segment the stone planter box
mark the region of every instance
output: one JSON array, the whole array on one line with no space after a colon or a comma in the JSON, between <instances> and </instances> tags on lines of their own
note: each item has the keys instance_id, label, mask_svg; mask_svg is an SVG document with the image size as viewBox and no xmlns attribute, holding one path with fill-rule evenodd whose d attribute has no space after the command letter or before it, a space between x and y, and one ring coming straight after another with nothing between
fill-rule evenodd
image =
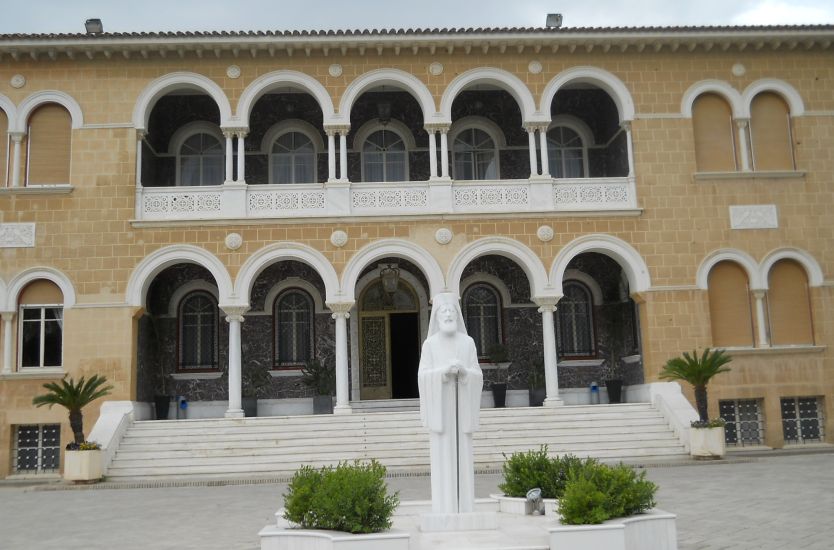
<instances>
[{"instance_id":1,"label":"stone planter box","mask_svg":"<svg viewBox=\"0 0 834 550\"><path fill-rule=\"evenodd\" d=\"M379 533L369 534L352 534L338 531L310 530L272 526L268 526L259 532L261 540L261 550L405 550L409 549L410 534L406 532L391 530Z\"/></svg>"},{"instance_id":2,"label":"stone planter box","mask_svg":"<svg viewBox=\"0 0 834 550\"><path fill-rule=\"evenodd\" d=\"M100 480L102 476L102 455L101 450L68 451L65 451L63 476L65 480L79 482L88 482Z\"/></svg>"},{"instance_id":3,"label":"stone planter box","mask_svg":"<svg viewBox=\"0 0 834 550\"><path fill-rule=\"evenodd\" d=\"M726 453L725 430L723 426L712 428L689 428L690 440L690 453L693 458L705 460L718 459L724 457Z\"/></svg>"},{"instance_id":4,"label":"stone planter box","mask_svg":"<svg viewBox=\"0 0 834 550\"><path fill-rule=\"evenodd\" d=\"M654 509L644 514L610 520L600 525L591 525L561 526L549 528L550 540L550 548L560 548L576 550L677 550L676 515Z\"/></svg>"},{"instance_id":5,"label":"stone planter box","mask_svg":"<svg viewBox=\"0 0 834 550\"><path fill-rule=\"evenodd\" d=\"M497 500L499 505L499 512L516 515L531 515L533 511L533 507L532 503L528 502L526 498L508 497L502 494L491 494L490 498ZM554 515L557 499L543 499L544 503L545 515Z\"/></svg>"}]
</instances>

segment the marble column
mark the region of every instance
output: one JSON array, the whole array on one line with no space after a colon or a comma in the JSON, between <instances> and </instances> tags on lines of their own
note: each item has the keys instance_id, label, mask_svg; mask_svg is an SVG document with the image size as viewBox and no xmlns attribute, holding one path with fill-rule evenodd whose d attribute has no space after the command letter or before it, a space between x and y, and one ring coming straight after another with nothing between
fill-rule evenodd
<instances>
[{"instance_id":1,"label":"marble column","mask_svg":"<svg viewBox=\"0 0 834 550\"><path fill-rule=\"evenodd\" d=\"M548 126L543 125L539 127L540 156L541 160L541 176L549 178L551 175L549 169L549 161L547 141L547 130Z\"/></svg>"},{"instance_id":2,"label":"marble column","mask_svg":"<svg viewBox=\"0 0 834 550\"><path fill-rule=\"evenodd\" d=\"M749 153L748 147L747 130L749 126L749 120L745 119L737 119L735 122L738 130L739 152L743 171L750 171L751 169Z\"/></svg>"},{"instance_id":3,"label":"marble column","mask_svg":"<svg viewBox=\"0 0 834 550\"><path fill-rule=\"evenodd\" d=\"M136 174L135 181L137 188L142 186L142 146L146 133L142 130L136 130L136 153L135 170Z\"/></svg>"},{"instance_id":4,"label":"marble column","mask_svg":"<svg viewBox=\"0 0 834 550\"><path fill-rule=\"evenodd\" d=\"M12 166L12 172L11 187L20 187L21 183L21 143L26 134L21 132L9 132L9 135L14 145L13 149Z\"/></svg>"},{"instance_id":5,"label":"marble column","mask_svg":"<svg viewBox=\"0 0 834 550\"><path fill-rule=\"evenodd\" d=\"M546 398L544 402L544 406L549 407L555 407L565 404L559 396L557 357L557 348L555 331L554 316L558 299L554 297L536 299L536 302L539 307L538 311L542 314L543 346L545 370L546 390Z\"/></svg>"},{"instance_id":6,"label":"marble column","mask_svg":"<svg viewBox=\"0 0 834 550\"><path fill-rule=\"evenodd\" d=\"M325 129L328 141L327 149L328 159L328 183L336 180L336 155L335 132L330 129Z\"/></svg>"},{"instance_id":7,"label":"marble column","mask_svg":"<svg viewBox=\"0 0 834 550\"><path fill-rule=\"evenodd\" d=\"M536 146L536 139L535 135L536 131L536 126L526 126L525 129L528 135L528 145L530 168L530 177L532 178L539 175L538 168L538 164Z\"/></svg>"},{"instance_id":8,"label":"marble column","mask_svg":"<svg viewBox=\"0 0 834 550\"><path fill-rule=\"evenodd\" d=\"M354 302L346 302L342 303L330 303L326 305L333 312L332 317L336 323L336 354L335 358L336 364L336 404L334 408L334 414L350 414L352 410L349 401L349 379L347 319L350 315L349 311L354 306Z\"/></svg>"},{"instance_id":9,"label":"marble column","mask_svg":"<svg viewBox=\"0 0 834 550\"><path fill-rule=\"evenodd\" d=\"M245 139L249 132L240 130L236 133L237 135L238 154L237 159L237 174L236 183L245 183Z\"/></svg>"},{"instance_id":10,"label":"marble column","mask_svg":"<svg viewBox=\"0 0 834 550\"><path fill-rule=\"evenodd\" d=\"M234 132L232 131L224 130L223 134L225 138L225 183L233 183L234 180L233 175L233 144Z\"/></svg>"},{"instance_id":11,"label":"marble column","mask_svg":"<svg viewBox=\"0 0 834 550\"><path fill-rule=\"evenodd\" d=\"M426 128L429 140L429 153L430 175L430 179L434 179L438 177L437 162L436 132L434 128Z\"/></svg>"},{"instance_id":12,"label":"marble column","mask_svg":"<svg viewBox=\"0 0 834 550\"><path fill-rule=\"evenodd\" d=\"M0 315L2 316L3 326L3 357L2 374L11 374L13 370L13 346L12 337L14 330L13 322L14 320L15 312L2 312Z\"/></svg>"},{"instance_id":13,"label":"marble column","mask_svg":"<svg viewBox=\"0 0 834 550\"><path fill-rule=\"evenodd\" d=\"M766 290L753 290L752 292L755 299L757 329L758 337L758 347L766 348L770 346L767 329L764 301L766 294Z\"/></svg>"},{"instance_id":14,"label":"marble column","mask_svg":"<svg viewBox=\"0 0 834 550\"><path fill-rule=\"evenodd\" d=\"M244 313L248 310L248 306L227 306L221 308L226 315L226 320L229 324L229 342L228 353L229 357L228 378L229 388L228 392L229 396L228 407L225 416L231 418L245 416L242 407L242 394L241 325L244 320Z\"/></svg>"},{"instance_id":15,"label":"marble column","mask_svg":"<svg viewBox=\"0 0 834 550\"><path fill-rule=\"evenodd\" d=\"M449 162L448 139L448 127L439 129L441 140L441 152L440 156L441 168L441 176L444 178L449 178Z\"/></svg>"},{"instance_id":16,"label":"marble column","mask_svg":"<svg viewBox=\"0 0 834 550\"><path fill-rule=\"evenodd\" d=\"M344 182L348 181L348 161L346 137L348 129L343 128L339 130L339 143L340 147L339 164L339 179Z\"/></svg>"},{"instance_id":17,"label":"marble column","mask_svg":"<svg viewBox=\"0 0 834 550\"><path fill-rule=\"evenodd\" d=\"M634 167L634 155L632 133L632 126L631 121L624 121L620 124L624 129L626 133L627 150L628 164L628 176L634 176L635 172Z\"/></svg>"}]
</instances>

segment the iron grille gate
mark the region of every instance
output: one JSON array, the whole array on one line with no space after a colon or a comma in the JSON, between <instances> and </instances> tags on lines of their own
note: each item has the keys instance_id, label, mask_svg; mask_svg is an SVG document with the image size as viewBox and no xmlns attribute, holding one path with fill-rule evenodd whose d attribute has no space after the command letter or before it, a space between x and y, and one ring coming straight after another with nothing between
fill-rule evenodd
<instances>
[{"instance_id":1,"label":"iron grille gate","mask_svg":"<svg viewBox=\"0 0 834 550\"><path fill-rule=\"evenodd\" d=\"M823 429L824 422L820 400L816 397L792 397L781 399L781 408L784 439L786 443L804 443L808 441L823 441Z\"/></svg>"},{"instance_id":2,"label":"iron grille gate","mask_svg":"<svg viewBox=\"0 0 834 550\"><path fill-rule=\"evenodd\" d=\"M725 440L728 445L762 445L764 438L763 420L761 412L760 401L755 399L746 399L744 400L724 400L719 402L720 415L725 421Z\"/></svg>"},{"instance_id":3,"label":"iron grille gate","mask_svg":"<svg viewBox=\"0 0 834 550\"><path fill-rule=\"evenodd\" d=\"M16 473L39 473L54 472L59 469L60 451L60 424L48 424L46 425L17 425L16 432L14 454L14 469Z\"/></svg>"}]
</instances>

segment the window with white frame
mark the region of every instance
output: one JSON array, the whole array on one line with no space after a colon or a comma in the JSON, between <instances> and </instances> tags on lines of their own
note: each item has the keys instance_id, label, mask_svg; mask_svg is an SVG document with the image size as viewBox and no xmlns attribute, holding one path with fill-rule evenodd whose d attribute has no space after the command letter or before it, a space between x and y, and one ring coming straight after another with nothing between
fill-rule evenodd
<instances>
[{"instance_id":1,"label":"window with white frame","mask_svg":"<svg viewBox=\"0 0 834 550\"><path fill-rule=\"evenodd\" d=\"M63 313L63 305L22 305L19 312L19 366L24 369L33 368L62 367Z\"/></svg>"},{"instance_id":2,"label":"window with white frame","mask_svg":"<svg viewBox=\"0 0 834 550\"><path fill-rule=\"evenodd\" d=\"M725 422L725 440L728 445L762 445L764 440L764 430L760 402L756 399L742 399L738 400L719 400L719 412L721 417Z\"/></svg>"},{"instance_id":3,"label":"window with white frame","mask_svg":"<svg viewBox=\"0 0 834 550\"><path fill-rule=\"evenodd\" d=\"M454 178L461 180L493 180L499 178L498 159L498 150L495 140L483 128L469 127L457 132L453 140Z\"/></svg>"},{"instance_id":4,"label":"window with white frame","mask_svg":"<svg viewBox=\"0 0 834 550\"><path fill-rule=\"evenodd\" d=\"M365 182L383 182L408 181L408 176L407 150L404 138L397 132L389 128L383 128L369 134L362 144L362 177Z\"/></svg>"},{"instance_id":5,"label":"window with white frame","mask_svg":"<svg viewBox=\"0 0 834 550\"><path fill-rule=\"evenodd\" d=\"M60 424L44 424L42 425L19 425L14 427L13 447L12 452L14 474L36 474L58 472L60 464Z\"/></svg>"},{"instance_id":6,"label":"window with white frame","mask_svg":"<svg viewBox=\"0 0 834 550\"><path fill-rule=\"evenodd\" d=\"M579 133L567 125L559 125L548 130L547 135L548 158L551 174L557 178L580 178L585 177L585 167L587 160L587 147Z\"/></svg>"},{"instance_id":7,"label":"window with white frame","mask_svg":"<svg viewBox=\"0 0 834 550\"><path fill-rule=\"evenodd\" d=\"M463 309L467 331L469 335L475 342L478 357L487 357L492 347L502 342L500 317L501 307L498 293L492 286L485 284L475 284L466 289L463 295Z\"/></svg>"},{"instance_id":8,"label":"window with white frame","mask_svg":"<svg viewBox=\"0 0 834 550\"><path fill-rule=\"evenodd\" d=\"M809 441L815 441L820 442L824 440L823 428L824 424L821 399L817 397L789 397L780 399L783 430L783 436L786 443L805 443Z\"/></svg>"},{"instance_id":9,"label":"window with white frame","mask_svg":"<svg viewBox=\"0 0 834 550\"><path fill-rule=\"evenodd\" d=\"M214 370L218 368L218 310L217 303L213 295L204 291L195 291L186 295L181 302L178 314L179 336L179 356L178 369L183 370L194 370L199 371Z\"/></svg>"},{"instance_id":10,"label":"window with white frame","mask_svg":"<svg viewBox=\"0 0 834 550\"><path fill-rule=\"evenodd\" d=\"M270 154L270 183L277 184L311 183L317 181L316 170L316 150L313 142L309 136L299 131L288 131L276 137L273 143Z\"/></svg>"},{"instance_id":11,"label":"window with white frame","mask_svg":"<svg viewBox=\"0 0 834 550\"><path fill-rule=\"evenodd\" d=\"M277 367L285 367L303 365L312 359L312 347L314 312L312 299L306 292L296 289L292 289L281 294L275 302L274 309L275 335L275 359Z\"/></svg>"},{"instance_id":12,"label":"window with white frame","mask_svg":"<svg viewBox=\"0 0 834 550\"><path fill-rule=\"evenodd\" d=\"M593 302L590 290L583 284L577 281L566 281L563 285L563 296L558 303L556 320L557 324L558 351L560 357L589 357L594 356L596 352L595 348L593 310Z\"/></svg>"},{"instance_id":13,"label":"window with white frame","mask_svg":"<svg viewBox=\"0 0 834 550\"><path fill-rule=\"evenodd\" d=\"M180 186L197 186L220 185L224 182L225 172L224 151L222 141L217 134L202 131L197 131L183 140L177 151L177 181Z\"/></svg>"}]
</instances>

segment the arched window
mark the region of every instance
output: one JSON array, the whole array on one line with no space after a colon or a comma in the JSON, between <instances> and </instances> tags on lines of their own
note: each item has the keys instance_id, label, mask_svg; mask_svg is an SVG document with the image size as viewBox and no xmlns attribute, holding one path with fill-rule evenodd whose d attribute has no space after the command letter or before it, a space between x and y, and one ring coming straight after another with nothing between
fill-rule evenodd
<instances>
[{"instance_id":1,"label":"arched window","mask_svg":"<svg viewBox=\"0 0 834 550\"><path fill-rule=\"evenodd\" d=\"M776 345L813 345L814 341L810 299L807 276L803 267L794 260L784 259L775 263L770 270L767 299L771 333L771 344Z\"/></svg>"},{"instance_id":2,"label":"arched window","mask_svg":"<svg viewBox=\"0 0 834 550\"><path fill-rule=\"evenodd\" d=\"M179 335L179 358L178 369L183 370L213 370L218 368L218 308L215 298L210 293L203 291L195 291L186 295L180 304L178 315Z\"/></svg>"},{"instance_id":3,"label":"arched window","mask_svg":"<svg viewBox=\"0 0 834 550\"><path fill-rule=\"evenodd\" d=\"M316 152L312 139L304 133L296 131L288 131L278 136L273 143L270 154L270 183L277 184L310 183L317 181L316 170Z\"/></svg>"},{"instance_id":4,"label":"arched window","mask_svg":"<svg viewBox=\"0 0 834 550\"><path fill-rule=\"evenodd\" d=\"M735 130L730 106L724 98L714 93L706 93L699 96L693 104L692 115L697 172L718 172L735 171L737 167L735 147Z\"/></svg>"},{"instance_id":5,"label":"arched window","mask_svg":"<svg viewBox=\"0 0 834 550\"><path fill-rule=\"evenodd\" d=\"M751 103L750 137L753 156L753 164L754 170L794 170L794 165L789 108L780 95L770 92L764 92L755 96Z\"/></svg>"},{"instance_id":6,"label":"arched window","mask_svg":"<svg viewBox=\"0 0 834 550\"><path fill-rule=\"evenodd\" d=\"M714 347L753 347L754 343L752 314L748 278L747 274L743 267L734 261L721 261L711 268L708 277L708 287L710 320Z\"/></svg>"},{"instance_id":7,"label":"arched window","mask_svg":"<svg viewBox=\"0 0 834 550\"><path fill-rule=\"evenodd\" d=\"M0 108L0 187L8 185L9 176L8 172L9 164L9 155L10 147L8 133L8 115Z\"/></svg>"},{"instance_id":8,"label":"arched window","mask_svg":"<svg viewBox=\"0 0 834 550\"><path fill-rule=\"evenodd\" d=\"M557 178L578 178L585 177L586 172L587 154L586 145L578 132L567 126L559 125L550 129L547 134L548 157L551 174Z\"/></svg>"},{"instance_id":9,"label":"arched window","mask_svg":"<svg viewBox=\"0 0 834 550\"><path fill-rule=\"evenodd\" d=\"M293 289L282 293L275 302L274 307L275 339L275 364L279 367L296 366L305 364L312 359L314 310L312 299L304 291Z\"/></svg>"},{"instance_id":10,"label":"arched window","mask_svg":"<svg viewBox=\"0 0 834 550\"><path fill-rule=\"evenodd\" d=\"M501 310L499 296L494 288L486 284L475 284L467 289L463 295L463 311L468 334L473 338L479 357L487 357L492 346L502 343L500 318Z\"/></svg>"},{"instance_id":11,"label":"arched window","mask_svg":"<svg viewBox=\"0 0 834 550\"><path fill-rule=\"evenodd\" d=\"M384 128L373 132L367 136L362 145L362 177L365 182L383 182L408 181L407 149L403 137L398 133L390 129Z\"/></svg>"},{"instance_id":12,"label":"arched window","mask_svg":"<svg viewBox=\"0 0 834 550\"><path fill-rule=\"evenodd\" d=\"M27 150L27 160L26 185L70 184L70 164L72 120L69 112L61 105L49 103L37 108L29 118L27 136L28 141Z\"/></svg>"},{"instance_id":13,"label":"arched window","mask_svg":"<svg viewBox=\"0 0 834 550\"><path fill-rule=\"evenodd\" d=\"M585 285L576 281L566 281L563 285L563 295L558 304L557 327L558 349L559 355L563 357L587 357L595 355L596 351L595 346L593 311L593 304L591 292Z\"/></svg>"},{"instance_id":14,"label":"arched window","mask_svg":"<svg viewBox=\"0 0 834 550\"><path fill-rule=\"evenodd\" d=\"M36 280L26 286L18 300L19 365L21 369L42 368L58 368L62 367L63 319L63 295L57 285L47 280Z\"/></svg>"},{"instance_id":15,"label":"arched window","mask_svg":"<svg viewBox=\"0 0 834 550\"><path fill-rule=\"evenodd\" d=\"M499 178L498 157L498 150L494 139L484 129L469 127L462 130L455 135L453 142L454 178L461 180L493 180Z\"/></svg>"},{"instance_id":16,"label":"arched window","mask_svg":"<svg viewBox=\"0 0 834 550\"><path fill-rule=\"evenodd\" d=\"M222 136L219 130L215 125L205 122L193 122L179 129L171 139L170 151L176 154L177 169L176 180L178 186L197 186L220 185L224 182L225 176L224 150Z\"/></svg>"}]
</instances>

